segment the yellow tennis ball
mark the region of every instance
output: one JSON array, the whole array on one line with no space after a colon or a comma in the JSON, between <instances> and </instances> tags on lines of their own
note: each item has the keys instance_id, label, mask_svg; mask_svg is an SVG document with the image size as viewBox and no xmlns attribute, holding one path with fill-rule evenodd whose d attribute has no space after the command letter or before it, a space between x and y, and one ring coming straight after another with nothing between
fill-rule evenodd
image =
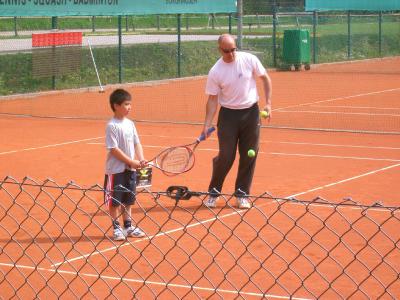
<instances>
[{"instance_id":1,"label":"yellow tennis ball","mask_svg":"<svg viewBox=\"0 0 400 300\"><path fill-rule=\"evenodd\" d=\"M255 157L256 153L253 149L249 149L247 153L248 156L252 158L253 157Z\"/></svg>"},{"instance_id":2,"label":"yellow tennis ball","mask_svg":"<svg viewBox=\"0 0 400 300\"><path fill-rule=\"evenodd\" d=\"M266 118L270 115L269 114L268 112L263 110L264 111L260 111L260 115L262 118Z\"/></svg>"}]
</instances>

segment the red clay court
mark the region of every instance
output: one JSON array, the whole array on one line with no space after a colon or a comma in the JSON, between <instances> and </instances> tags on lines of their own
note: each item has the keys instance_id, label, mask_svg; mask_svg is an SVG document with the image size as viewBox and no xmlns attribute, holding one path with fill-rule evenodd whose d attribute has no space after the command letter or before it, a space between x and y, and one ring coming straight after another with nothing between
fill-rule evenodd
<instances>
[{"instance_id":1,"label":"red clay court","mask_svg":"<svg viewBox=\"0 0 400 300\"><path fill-rule=\"evenodd\" d=\"M235 163L224 185L225 196L214 211L201 206L205 196L177 202L162 193L171 185L184 185L195 191L206 191L211 173L211 161L218 149L215 134L196 149L196 165L189 173L169 178L154 169L152 188L139 194L133 218L147 234L146 238L117 243L109 239L111 232L107 210L102 204L101 184L103 180L105 155L104 138L105 121L111 116L107 97L115 87L107 87L105 94L86 90L60 91L0 98L0 128L3 138L0 147L0 175L3 180L0 191L0 246L0 287L4 298L58 297L97 298L118 297L129 294L139 298L268 298L273 299L400 298L399 208L400 204L400 57L336 64L317 65L309 71L293 72L270 71L273 84L273 121L263 123L260 149L252 190L253 207L247 211L237 210L232 195L237 166ZM166 147L188 143L199 135L204 115L206 99L204 94L205 76L123 86L133 93L133 115L148 159Z\"/></svg>"}]
</instances>

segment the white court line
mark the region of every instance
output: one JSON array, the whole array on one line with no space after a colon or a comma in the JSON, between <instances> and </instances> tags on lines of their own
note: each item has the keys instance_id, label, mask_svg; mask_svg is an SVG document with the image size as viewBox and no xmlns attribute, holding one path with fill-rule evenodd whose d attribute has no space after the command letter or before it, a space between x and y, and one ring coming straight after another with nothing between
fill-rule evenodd
<instances>
[{"instance_id":1,"label":"white court line","mask_svg":"<svg viewBox=\"0 0 400 300\"><path fill-rule=\"evenodd\" d=\"M354 95L338 97L329 99L316 101L300 104L287 106L285 107L274 109L272 110L273 112L288 109L286 108L291 108L304 106L321 103L332 102L332 101L350 99L365 96L378 94L395 91L400 91L400 88L392 88L394 89L390 89L372 92L358 94Z\"/></svg>"},{"instance_id":2,"label":"white court line","mask_svg":"<svg viewBox=\"0 0 400 300\"><path fill-rule=\"evenodd\" d=\"M271 152L269 152L259 151L259 154L273 155L290 156L311 157L325 158L346 159L362 160L379 161L397 162L400 161L400 159L379 158L365 157L342 156L326 155L311 154L293 153ZM205 148L201 148L196 151L207 151L218 152L218 149ZM167 147L165 146L143 146L143 148L157 148L162 149ZM95 144L97 145L102 143L87 143L90 144Z\"/></svg>"},{"instance_id":3,"label":"white court line","mask_svg":"<svg viewBox=\"0 0 400 300\"><path fill-rule=\"evenodd\" d=\"M97 255L114 250L117 248L121 248L132 244L141 242L146 240L150 240L156 237L164 236L165 235L183 230L187 228L195 227L206 223L212 222L218 219L221 219L245 212L243 211L234 211L234 212L220 216L218 215L214 218L212 218L208 219L184 226L180 227L160 233L131 241L129 243L125 243L121 246L118 247L114 246L105 249L100 251L96 251L92 253L83 255L57 263L51 265L52 267L56 267L63 264L72 262L78 260Z\"/></svg>"},{"instance_id":4,"label":"white court line","mask_svg":"<svg viewBox=\"0 0 400 300\"><path fill-rule=\"evenodd\" d=\"M55 269L51 269L40 267L35 267L23 265L12 264L4 263L0 263L0 266L8 267L13 268L26 269L38 271L43 271L53 273L57 273L61 274L72 275L75 277L79 276L79 277L83 276L87 277L100 278L104 280L110 280L120 282L127 282L168 287L180 288L185 289L190 289L202 291L216 292L224 294L230 294L250 296L261 297L266 297L272 299L287 299L304 300L308 300L307 298L291 297L274 295L270 294L265 294L251 292L235 291L223 289L216 289L198 286L194 286L179 284L168 283L145 280L132 279L124 277L109 276L105 275L77 272Z\"/></svg>"},{"instance_id":5,"label":"white court line","mask_svg":"<svg viewBox=\"0 0 400 300\"><path fill-rule=\"evenodd\" d=\"M258 154L280 155L294 156L309 157L329 158L346 159L362 160L383 161L398 162L400 159L382 158L365 157L353 156L349 156L327 155L314 154L294 153L273 152L269 152L259 151ZM196 151L207 151L218 152L218 149L205 148L201 148ZM167 147L163 146L143 146L143 148L154 148L163 149ZM98 145L98 143L87 143L89 144L94 144Z\"/></svg>"},{"instance_id":6,"label":"white court line","mask_svg":"<svg viewBox=\"0 0 400 300\"><path fill-rule=\"evenodd\" d=\"M319 190L343 183L347 182L367 176L374 174L394 168L399 167L400 167L400 163L378 169L362 174L345 179L332 183L321 186L302 192L293 195L286 198L288 198L295 197L301 195L302 195Z\"/></svg>"},{"instance_id":7,"label":"white court line","mask_svg":"<svg viewBox=\"0 0 400 300\"><path fill-rule=\"evenodd\" d=\"M381 110L400 110L400 108L394 107L368 107L356 106L352 106L328 105L310 105L310 107L330 108L338 108L355 109L365 109L372 110L370 109Z\"/></svg>"},{"instance_id":8,"label":"white court line","mask_svg":"<svg viewBox=\"0 0 400 300\"><path fill-rule=\"evenodd\" d=\"M97 137L84 139L71 141L62 143L53 144L35 147L26 148L22 149L0 152L0 155L3 155L15 153L27 151L37 150L42 149L54 147L61 146L65 145L78 143L92 140L97 139L104 138L104 136L100 136L102 137Z\"/></svg>"},{"instance_id":9,"label":"white court line","mask_svg":"<svg viewBox=\"0 0 400 300\"><path fill-rule=\"evenodd\" d=\"M36 150L54 147L72 144L84 142L92 140L101 139L106 137L104 136L100 136L98 137L88 138L84 139L71 141L60 143L46 145L42 146L26 148L15 150L6 151L4 152L0 152L0 155L3 155L16 153L20 152ZM90 143L90 142L86 144L100 145L104 145L104 143ZM171 138L171 136L155 136L157 137L162 137ZM153 136L155 135L140 135L143 136ZM187 138L185 137L179 137L182 138ZM192 138L193 140L193 137L189 137ZM166 148L166 147L167 146L163 147Z\"/></svg>"},{"instance_id":10,"label":"white court line","mask_svg":"<svg viewBox=\"0 0 400 300\"><path fill-rule=\"evenodd\" d=\"M291 110L284 110L282 109L277 112L279 113L301 113L320 114L332 114L349 115L353 115L372 116L376 116L395 117L400 117L400 114L389 114L375 113L371 113L351 112L330 112L324 111L298 110L297 111Z\"/></svg>"},{"instance_id":11,"label":"white court line","mask_svg":"<svg viewBox=\"0 0 400 300\"><path fill-rule=\"evenodd\" d=\"M394 147L369 146L357 145L325 144L315 143L295 142L291 142L259 141L262 143L275 143L288 144L305 145L318 146L341 147L348 147L372 149L387 149L396 150L400 149L400 148ZM26 148L16 150L12 150L3 152L0 152L0 155L12 154L15 153L42 149L60 146L72 144L89 141L91 140L100 139L104 138L104 136L99 136L101 137L96 137L79 140L70 141L62 143L51 144L42 146ZM148 146L144 145L143 147L152 148L166 148L169 146L152 146L148 145ZM148 136L162 138L171 138L171 136L167 136L141 135L142 136ZM104 143L93 142L89 142L86 144L93 145L104 145ZM215 151L215 149L198 149L201 150L210 150ZM179 137L182 138L193 138L191 137ZM213 138L208 138L211 140L216 140Z\"/></svg>"},{"instance_id":12,"label":"white court line","mask_svg":"<svg viewBox=\"0 0 400 300\"><path fill-rule=\"evenodd\" d=\"M353 148L372 149L376 149L395 150L400 150L400 147L393 147L375 146L359 145L339 144L316 143L300 142L288 142L282 141L278 142L272 141L261 141L261 143L272 143L283 144L302 145L319 146L334 147Z\"/></svg>"},{"instance_id":13,"label":"white court line","mask_svg":"<svg viewBox=\"0 0 400 300\"><path fill-rule=\"evenodd\" d=\"M260 151L259 153L275 155L290 156L310 157L325 158L343 159L362 160L381 161L396 162L400 162L400 159L396 159L378 158L363 157L345 156L324 155L305 154L297 153L289 153L273 152L265 153L267 152L262 152Z\"/></svg>"},{"instance_id":14,"label":"white court line","mask_svg":"<svg viewBox=\"0 0 400 300\"><path fill-rule=\"evenodd\" d=\"M286 144L293 145L297 145L318 146L335 147L352 148L373 149L394 150L400 150L400 147L395 147L375 146L361 145L339 144L315 143L303 142L296 142L276 141L264 140L260 140L260 143ZM168 146L146 145L142 145L143 147L148 148L166 148L170 146ZM94 142L89 142L86 144L93 145L101 145L105 146L105 144L104 143ZM198 149L201 150L206 150L208 149L202 148ZM214 151L216 149L209 149ZM172 136L168 136L169 139ZM158 136L156 137L160 137L162 136Z\"/></svg>"}]
</instances>

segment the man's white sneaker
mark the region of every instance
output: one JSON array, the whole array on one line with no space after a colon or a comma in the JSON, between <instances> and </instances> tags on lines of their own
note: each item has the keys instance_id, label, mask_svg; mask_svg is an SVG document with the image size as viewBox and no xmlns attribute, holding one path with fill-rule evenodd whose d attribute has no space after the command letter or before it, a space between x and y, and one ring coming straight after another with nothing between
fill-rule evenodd
<instances>
[{"instance_id":1,"label":"man's white sneaker","mask_svg":"<svg viewBox=\"0 0 400 300\"><path fill-rule=\"evenodd\" d=\"M237 201L238 208L243 209L249 209L251 206L250 202L249 202L247 197L239 197L238 196Z\"/></svg>"},{"instance_id":2,"label":"man's white sneaker","mask_svg":"<svg viewBox=\"0 0 400 300\"><path fill-rule=\"evenodd\" d=\"M124 230L124 232L123 232L126 237L144 237L145 235L145 234L139 227L135 227L131 226L132 227L126 228Z\"/></svg>"},{"instance_id":3,"label":"man's white sneaker","mask_svg":"<svg viewBox=\"0 0 400 300\"><path fill-rule=\"evenodd\" d=\"M215 208L216 206L217 197L214 197L210 196L204 203L205 206L209 208Z\"/></svg>"}]
</instances>

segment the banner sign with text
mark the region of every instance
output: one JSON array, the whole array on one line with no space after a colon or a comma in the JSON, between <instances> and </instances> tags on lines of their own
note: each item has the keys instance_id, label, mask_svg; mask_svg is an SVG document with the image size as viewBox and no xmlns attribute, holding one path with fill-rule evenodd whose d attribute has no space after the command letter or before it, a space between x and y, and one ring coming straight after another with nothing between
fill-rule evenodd
<instances>
[{"instance_id":1,"label":"banner sign with text","mask_svg":"<svg viewBox=\"0 0 400 300\"><path fill-rule=\"evenodd\" d=\"M229 13L236 12L236 0L0 0L0 16L93 16L130 15L163 14L212 13Z\"/></svg>"},{"instance_id":2,"label":"banner sign with text","mask_svg":"<svg viewBox=\"0 0 400 300\"><path fill-rule=\"evenodd\" d=\"M314 11L343 10L355 10L378 11L385 11L400 10L400 0L306 0L306 11Z\"/></svg>"}]
</instances>

